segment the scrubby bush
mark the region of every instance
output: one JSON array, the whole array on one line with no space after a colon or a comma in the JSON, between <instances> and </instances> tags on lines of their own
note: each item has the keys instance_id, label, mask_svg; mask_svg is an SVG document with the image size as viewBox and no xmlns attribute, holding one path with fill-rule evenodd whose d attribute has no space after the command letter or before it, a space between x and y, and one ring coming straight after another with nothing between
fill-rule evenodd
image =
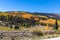
<instances>
[{"instance_id":1,"label":"scrubby bush","mask_svg":"<svg viewBox=\"0 0 60 40\"><path fill-rule=\"evenodd\" d=\"M43 33L39 27L36 27L34 28L32 34L33 32L33 35L39 36L43 36Z\"/></svg>"},{"instance_id":2,"label":"scrubby bush","mask_svg":"<svg viewBox=\"0 0 60 40\"><path fill-rule=\"evenodd\" d=\"M39 36L43 36L43 33L40 31L34 31L33 34Z\"/></svg>"},{"instance_id":3,"label":"scrubby bush","mask_svg":"<svg viewBox=\"0 0 60 40\"><path fill-rule=\"evenodd\" d=\"M59 34L60 34L60 30L56 30L56 33Z\"/></svg>"},{"instance_id":4,"label":"scrubby bush","mask_svg":"<svg viewBox=\"0 0 60 40\"><path fill-rule=\"evenodd\" d=\"M15 29L19 29L19 26L17 25L16 24Z\"/></svg>"}]
</instances>

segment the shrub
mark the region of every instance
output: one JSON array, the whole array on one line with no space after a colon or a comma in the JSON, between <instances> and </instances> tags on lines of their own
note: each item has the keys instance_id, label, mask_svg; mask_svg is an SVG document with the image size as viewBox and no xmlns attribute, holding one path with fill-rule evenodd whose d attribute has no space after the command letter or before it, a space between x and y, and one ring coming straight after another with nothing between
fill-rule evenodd
<instances>
[{"instance_id":1,"label":"shrub","mask_svg":"<svg viewBox=\"0 0 60 40\"><path fill-rule=\"evenodd\" d=\"M34 28L32 34L33 32L33 35L39 36L43 36L43 33L39 27L36 27Z\"/></svg>"},{"instance_id":2,"label":"shrub","mask_svg":"<svg viewBox=\"0 0 60 40\"><path fill-rule=\"evenodd\" d=\"M43 36L43 33L40 31L34 31L33 34L39 36Z\"/></svg>"},{"instance_id":3,"label":"shrub","mask_svg":"<svg viewBox=\"0 0 60 40\"><path fill-rule=\"evenodd\" d=\"M16 27L15 25L15 29L19 29L19 28L18 24Z\"/></svg>"},{"instance_id":4,"label":"shrub","mask_svg":"<svg viewBox=\"0 0 60 40\"><path fill-rule=\"evenodd\" d=\"M60 30L56 30L56 33L59 34L60 34Z\"/></svg>"}]
</instances>

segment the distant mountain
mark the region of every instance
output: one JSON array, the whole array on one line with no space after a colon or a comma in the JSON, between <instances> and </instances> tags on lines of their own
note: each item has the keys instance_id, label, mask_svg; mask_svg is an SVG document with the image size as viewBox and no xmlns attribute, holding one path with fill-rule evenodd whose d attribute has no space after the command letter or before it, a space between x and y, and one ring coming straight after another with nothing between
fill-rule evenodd
<instances>
[{"instance_id":1,"label":"distant mountain","mask_svg":"<svg viewBox=\"0 0 60 40\"><path fill-rule=\"evenodd\" d=\"M59 19L60 19L60 14L55 14L57 13L53 14L55 13L40 13L36 12L31 14L38 15L47 16L48 18Z\"/></svg>"}]
</instances>

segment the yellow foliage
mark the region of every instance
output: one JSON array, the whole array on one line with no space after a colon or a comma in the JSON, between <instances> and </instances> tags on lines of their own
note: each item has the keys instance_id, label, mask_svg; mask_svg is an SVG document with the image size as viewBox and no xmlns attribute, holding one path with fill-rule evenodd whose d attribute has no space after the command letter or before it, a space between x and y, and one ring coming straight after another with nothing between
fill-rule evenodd
<instances>
[{"instance_id":1,"label":"yellow foliage","mask_svg":"<svg viewBox=\"0 0 60 40\"><path fill-rule=\"evenodd\" d=\"M55 19L50 19L52 18L48 19L48 23L53 24L55 24Z\"/></svg>"},{"instance_id":2,"label":"yellow foliage","mask_svg":"<svg viewBox=\"0 0 60 40\"><path fill-rule=\"evenodd\" d=\"M55 23L55 19L51 19L51 18L47 20L41 20L38 22L42 23L54 25Z\"/></svg>"},{"instance_id":3,"label":"yellow foliage","mask_svg":"<svg viewBox=\"0 0 60 40\"><path fill-rule=\"evenodd\" d=\"M1 13L3 14L1 15L8 16L8 13Z\"/></svg>"},{"instance_id":4,"label":"yellow foliage","mask_svg":"<svg viewBox=\"0 0 60 40\"><path fill-rule=\"evenodd\" d=\"M58 27L58 30L60 30L60 27Z\"/></svg>"},{"instance_id":5,"label":"yellow foliage","mask_svg":"<svg viewBox=\"0 0 60 40\"><path fill-rule=\"evenodd\" d=\"M48 21L46 20L41 20L38 22L43 23L48 23Z\"/></svg>"},{"instance_id":6,"label":"yellow foliage","mask_svg":"<svg viewBox=\"0 0 60 40\"><path fill-rule=\"evenodd\" d=\"M25 18L29 18L33 15L29 14L23 14L22 17Z\"/></svg>"},{"instance_id":7,"label":"yellow foliage","mask_svg":"<svg viewBox=\"0 0 60 40\"><path fill-rule=\"evenodd\" d=\"M40 17L45 18L49 18L46 16L41 16L40 14Z\"/></svg>"},{"instance_id":8,"label":"yellow foliage","mask_svg":"<svg viewBox=\"0 0 60 40\"><path fill-rule=\"evenodd\" d=\"M49 27L48 24L45 28L45 30L49 30Z\"/></svg>"},{"instance_id":9,"label":"yellow foliage","mask_svg":"<svg viewBox=\"0 0 60 40\"><path fill-rule=\"evenodd\" d=\"M0 30L8 31L12 30L8 27L6 27L4 26L5 27L0 26Z\"/></svg>"},{"instance_id":10,"label":"yellow foliage","mask_svg":"<svg viewBox=\"0 0 60 40\"><path fill-rule=\"evenodd\" d=\"M39 20L39 18L34 18L34 20Z\"/></svg>"},{"instance_id":11,"label":"yellow foliage","mask_svg":"<svg viewBox=\"0 0 60 40\"><path fill-rule=\"evenodd\" d=\"M58 25L60 25L60 20L58 20Z\"/></svg>"}]
</instances>

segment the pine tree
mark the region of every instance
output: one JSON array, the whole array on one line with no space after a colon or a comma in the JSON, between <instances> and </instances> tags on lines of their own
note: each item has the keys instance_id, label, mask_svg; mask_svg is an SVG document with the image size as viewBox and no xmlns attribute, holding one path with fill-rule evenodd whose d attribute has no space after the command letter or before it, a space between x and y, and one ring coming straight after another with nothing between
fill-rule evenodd
<instances>
[{"instance_id":1,"label":"pine tree","mask_svg":"<svg viewBox=\"0 0 60 40\"><path fill-rule=\"evenodd\" d=\"M57 20L55 21L54 30L58 30L58 25Z\"/></svg>"}]
</instances>

